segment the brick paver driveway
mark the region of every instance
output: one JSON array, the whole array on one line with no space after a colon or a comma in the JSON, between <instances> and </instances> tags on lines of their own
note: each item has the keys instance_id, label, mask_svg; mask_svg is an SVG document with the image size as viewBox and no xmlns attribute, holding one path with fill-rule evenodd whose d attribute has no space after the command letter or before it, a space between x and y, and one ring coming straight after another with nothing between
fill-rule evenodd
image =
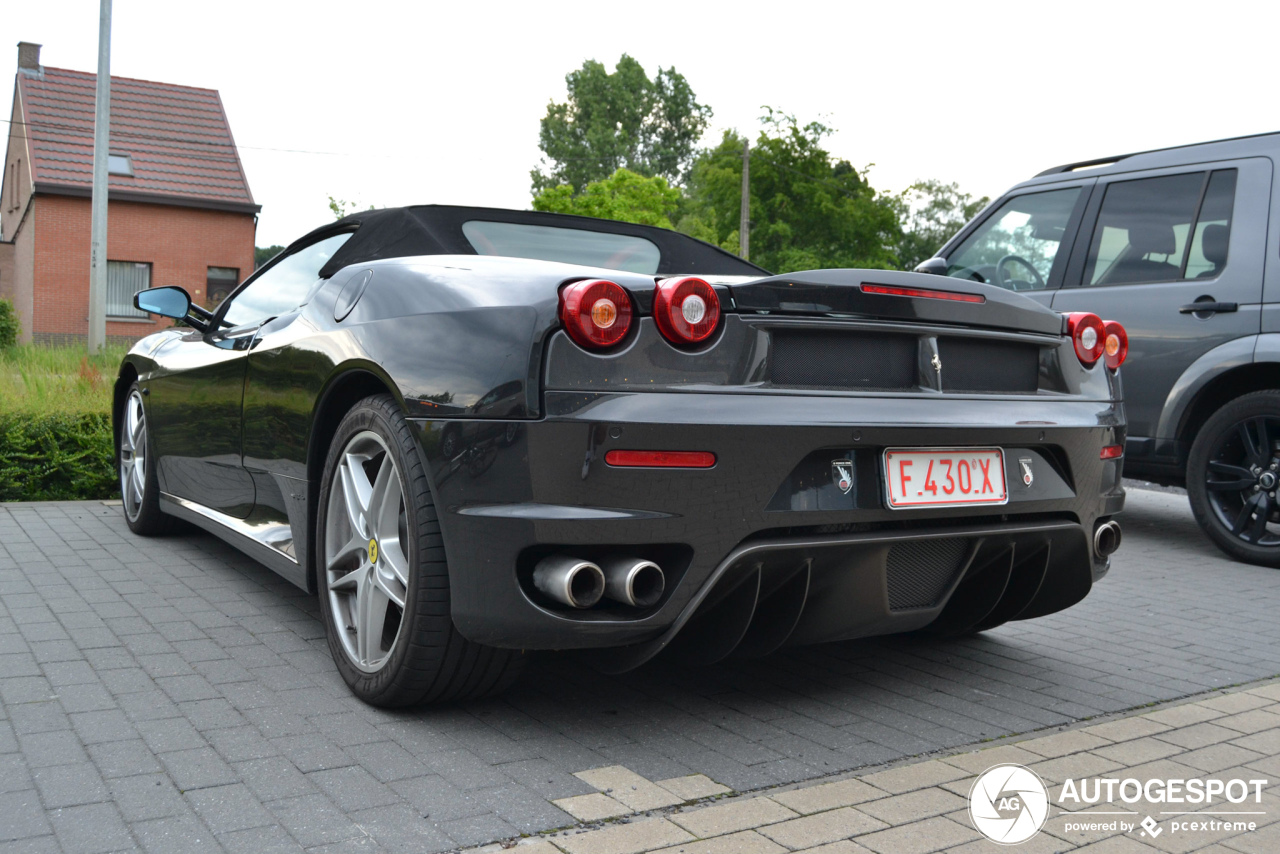
<instances>
[{"instance_id":1,"label":"brick paver driveway","mask_svg":"<svg viewBox=\"0 0 1280 854\"><path fill-rule=\"evenodd\" d=\"M195 533L147 541L128 534L117 509L89 502L0 506L0 844L19 850L111 851L143 848L161 851L387 850L442 851L574 823L552 800L598 792L574 772L619 765L654 782L698 773L738 792L811 778L1280 674L1280 572L1230 563L1199 535L1181 496L1134 490L1124 519L1127 539L1110 575L1083 604L1061 614L954 643L902 637L803 649L756 662L694 670L661 661L625 677L603 677L565 657L543 660L503 699L453 708L388 714L351 699L329 659L315 602L215 539Z\"/></svg>"}]
</instances>

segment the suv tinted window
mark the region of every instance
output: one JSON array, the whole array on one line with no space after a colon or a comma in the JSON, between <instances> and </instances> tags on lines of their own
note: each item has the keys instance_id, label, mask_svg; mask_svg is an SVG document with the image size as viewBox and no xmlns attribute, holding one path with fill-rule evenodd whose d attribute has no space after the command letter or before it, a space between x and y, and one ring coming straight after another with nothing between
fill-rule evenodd
<instances>
[{"instance_id":1,"label":"suv tinted window","mask_svg":"<svg viewBox=\"0 0 1280 854\"><path fill-rule=\"evenodd\" d=\"M948 275L999 285L1015 290L1045 288L1059 250L1067 225L1080 193L1079 186L1065 189L1016 196L1006 202L980 225L948 258ZM1005 260L1010 258L1024 260L1038 275L1038 280L1024 264Z\"/></svg>"},{"instance_id":2,"label":"suv tinted window","mask_svg":"<svg viewBox=\"0 0 1280 854\"><path fill-rule=\"evenodd\" d=\"M1207 173L1199 172L1112 183L1107 189L1094 231L1085 272L1085 284L1100 286L1167 281L1217 275L1225 265L1231 210L1234 199L1236 170L1220 170L1206 183ZM1193 236L1191 250L1188 254L1188 236Z\"/></svg>"},{"instance_id":3,"label":"suv tinted window","mask_svg":"<svg viewBox=\"0 0 1280 854\"><path fill-rule=\"evenodd\" d=\"M233 297L222 318L233 327L261 321L284 314L298 307L319 276L319 270L352 235L348 232L329 237L304 247L275 263Z\"/></svg>"},{"instance_id":4,"label":"suv tinted window","mask_svg":"<svg viewBox=\"0 0 1280 854\"><path fill-rule=\"evenodd\" d=\"M1207 188L1198 218L1194 237L1186 264L1184 278L1215 278L1222 272L1226 265L1237 176L1237 169L1214 171Z\"/></svg>"}]
</instances>

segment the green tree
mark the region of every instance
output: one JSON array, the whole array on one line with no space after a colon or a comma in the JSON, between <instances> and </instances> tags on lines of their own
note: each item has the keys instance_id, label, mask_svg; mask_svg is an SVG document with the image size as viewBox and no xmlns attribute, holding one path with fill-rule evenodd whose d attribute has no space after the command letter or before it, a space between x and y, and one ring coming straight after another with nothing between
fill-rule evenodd
<instances>
[{"instance_id":1,"label":"green tree","mask_svg":"<svg viewBox=\"0 0 1280 854\"><path fill-rule=\"evenodd\" d=\"M896 250L901 268L909 270L931 257L970 220L990 202L987 196L976 198L960 190L958 184L932 179L913 184L900 194L894 201L902 231Z\"/></svg>"},{"instance_id":2,"label":"green tree","mask_svg":"<svg viewBox=\"0 0 1280 854\"><path fill-rule=\"evenodd\" d=\"M560 184L543 190L533 200L534 210L580 215L668 228L672 228L670 217L677 209L682 198L679 190L670 186L665 178L657 176L647 178L620 167L609 178L589 183L581 194L575 195L573 184Z\"/></svg>"},{"instance_id":3,"label":"green tree","mask_svg":"<svg viewBox=\"0 0 1280 854\"><path fill-rule=\"evenodd\" d=\"M564 183L583 190L593 182L606 179L622 166L643 177L662 176L672 185L682 184L698 143L713 113L709 107L699 104L686 79L673 68L659 70L652 80L636 60L624 53L611 75L599 61L590 60L566 76L568 99L565 103L550 103L540 124L539 145L544 155L541 167L531 171L533 195Z\"/></svg>"},{"instance_id":4,"label":"green tree","mask_svg":"<svg viewBox=\"0 0 1280 854\"><path fill-rule=\"evenodd\" d=\"M333 215L335 220L339 220L348 215L356 212L359 208L358 203L345 200L338 199L331 195L328 195L328 206ZM375 206L371 205L366 210L374 210Z\"/></svg>"},{"instance_id":5,"label":"green tree","mask_svg":"<svg viewBox=\"0 0 1280 854\"><path fill-rule=\"evenodd\" d=\"M262 266L286 248L278 244L266 247L255 247L255 269L262 267Z\"/></svg>"},{"instance_id":6,"label":"green tree","mask_svg":"<svg viewBox=\"0 0 1280 854\"><path fill-rule=\"evenodd\" d=\"M834 161L821 142L832 130L815 121L801 127L794 117L766 107L763 129L751 148L750 189L750 261L777 272L836 267L896 267L895 247L901 236L894 199L875 192L868 181L866 169L859 171L846 161ZM737 252L740 209L743 138L730 130L716 147L703 152L692 167L688 198L678 214L678 230Z\"/></svg>"}]
</instances>

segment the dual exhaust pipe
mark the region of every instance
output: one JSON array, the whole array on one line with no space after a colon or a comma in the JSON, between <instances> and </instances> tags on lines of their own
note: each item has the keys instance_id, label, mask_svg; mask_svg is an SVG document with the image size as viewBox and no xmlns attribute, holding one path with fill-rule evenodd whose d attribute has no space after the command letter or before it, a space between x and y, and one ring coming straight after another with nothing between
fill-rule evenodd
<instances>
[{"instance_id":1,"label":"dual exhaust pipe","mask_svg":"<svg viewBox=\"0 0 1280 854\"><path fill-rule=\"evenodd\" d=\"M1102 523L1096 528L1094 536L1094 553L1103 558L1108 557L1118 549L1122 540L1122 534L1120 526L1115 520Z\"/></svg>"},{"instance_id":2,"label":"dual exhaust pipe","mask_svg":"<svg viewBox=\"0 0 1280 854\"><path fill-rule=\"evenodd\" d=\"M665 588L665 575L657 564L646 559L623 557L609 558L598 563L565 555L553 555L540 561L534 569L533 582L538 590L559 603L578 609L586 609L596 606L604 596L625 605L638 608L648 608L660 600ZM1122 540L1121 526L1112 520L1100 524L1095 530L1093 543L1095 554L1104 559L1118 550Z\"/></svg>"},{"instance_id":3,"label":"dual exhaust pipe","mask_svg":"<svg viewBox=\"0 0 1280 854\"><path fill-rule=\"evenodd\" d=\"M620 557L603 560L598 564L588 560L555 554L540 561L534 570L533 581L537 589L557 602L578 609L592 608L605 596L631 607L644 608L654 605L661 597L665 588L665 576L660 567L651 561L637 558Z\"/></svg>"}]
</instances>

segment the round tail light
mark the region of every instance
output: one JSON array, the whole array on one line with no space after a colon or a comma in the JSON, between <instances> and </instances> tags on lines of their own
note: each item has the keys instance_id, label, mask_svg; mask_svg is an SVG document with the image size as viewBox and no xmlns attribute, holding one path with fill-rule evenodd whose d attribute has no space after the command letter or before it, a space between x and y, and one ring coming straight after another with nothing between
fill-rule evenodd
<instances>
[{"instance_id":1,"label":"round tail light","mask_svg":"<svg viewBox=\"0 0 1280 854\"><path fill-rule=\"evenodd\" d=\"M629 331L633 314L630 297L624 289L616 283L605 280L584 280L569 285L562 289L559 315L566 332L573 341L587 349L605 349L621 341Z\"/></svg>"},{"instance_id":2,"label":"round tail light","mask_svg":"<svg viewBox=\"0 0 1280 854\"><path fill-rule=\"evenodd\" d=\"M707 340L717 329L721 313L719 300L713 288L706 282L697 278L686 277L661 280L656 286L654 298L654 318L663 336L674 344L695 344Z\"/></svg>"},{"instance_id":3,"label":"round tail light","mask_svg":"<svg viewBox=\"0 0 1280 854\"><path fill-rule=\"evenodd\" d=\"M1115 321L1104 321L1104 336L1103 353L1107 367L1113 370L1117 370L1127 357L1128 347L1127 333L1122 325Z\"/></svg>"},{"instance_id":4,"label":"round tail light","mask_svg":"<svg viewBox=\"0 0 1280 854\"><path fill-rule=\"evenodd\" d=\"M1091 367L1103 356L1105 344L1105 329L1102 321L1096 314L1085 312L1076 312L1067 315L1069 331L1073 340L1074 348L1079 361L1087 367Z\"/></svg>"}]
</instances>

